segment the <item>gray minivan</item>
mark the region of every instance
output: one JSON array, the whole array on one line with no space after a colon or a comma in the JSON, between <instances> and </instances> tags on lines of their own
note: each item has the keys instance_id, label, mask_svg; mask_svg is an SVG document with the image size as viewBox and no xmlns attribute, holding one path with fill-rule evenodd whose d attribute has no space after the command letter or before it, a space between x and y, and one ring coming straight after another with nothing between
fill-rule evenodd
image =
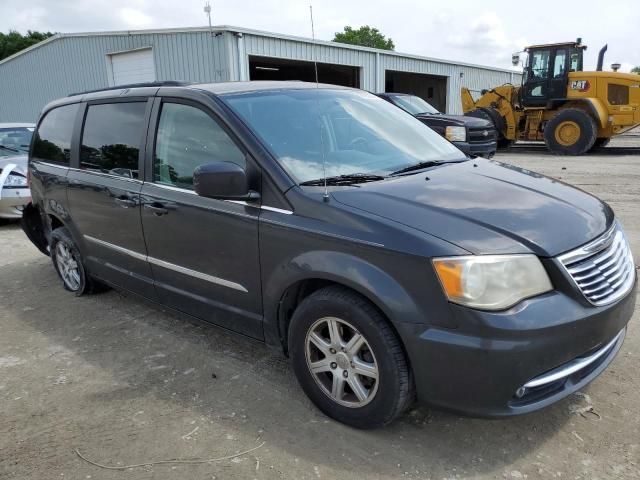
<instances>
[{"instance_id":1,"label":"gray minivan","mask_svg":"<svg viewBox=\"0 0 640 480\"><path fill-rule=\"evenodd\" d=\"M349 425L365 428L387 424L416 400L465 413L486 416L508 416L540 409L579 389L599 375L619 352L635 302L636 272L627 239L610 206L590 195L560 182L498 161L469 158L417 119L372 94L353 89L296 82L243 82L203 85L147 84L79 94L51 102L41 114L31 147L29 166L33 203L24 211L23 228L34 243L50 256L65 288L79 296L106 285L137 294L185 316L200 319L275 346L291 357L293 369L305 392L324 413Z\"/></svg>"}]
</instances>

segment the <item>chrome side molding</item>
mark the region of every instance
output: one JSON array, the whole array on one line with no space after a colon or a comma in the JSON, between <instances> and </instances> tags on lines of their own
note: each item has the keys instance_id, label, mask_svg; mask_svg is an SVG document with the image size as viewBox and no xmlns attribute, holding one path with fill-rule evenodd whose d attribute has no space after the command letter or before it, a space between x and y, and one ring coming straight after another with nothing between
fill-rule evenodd
<instances>
[{"instance_id":1,"label":"chrome side molding","mask_svg":"<svg viewBox=\"0 0 640 480\"><path fill-rule=\"evenodd\" d=\"M125 248L102 240L88 235L84 235L85 239L91 242L105 247L139 260L148 262L154 265L215 284L243 292L248 294L248 290L241 284L194 270L143 254Z\"/></svg>"},{"instance_id":2,"label":"chrome side molding","mask_svg":"<svg viewBox=\"0 0 640 480\"><path fill-rule=\"evenodd\" d=\"M230 203L233 203L245 206L289 215L293 214L293 211L264 205L256 205L243 200L234 200L228 199L223 201ZM150 183L150 185L165 189L174 191L193 195L197 195L194 190L162 184L156 183Z\"/></svg>"},{"instance_id":3,"label":"chrome side molding","mask_svg":"<svg viewBox=\"0 0 640 480\"><path fill-rule=\"evenodd\" d=\"M240 284L227 280L184 267L152 257L147 257L149 262L155 265L168 269L212 283L243 292L248 294L248 290Z\"/></svg>"}]
</instances>

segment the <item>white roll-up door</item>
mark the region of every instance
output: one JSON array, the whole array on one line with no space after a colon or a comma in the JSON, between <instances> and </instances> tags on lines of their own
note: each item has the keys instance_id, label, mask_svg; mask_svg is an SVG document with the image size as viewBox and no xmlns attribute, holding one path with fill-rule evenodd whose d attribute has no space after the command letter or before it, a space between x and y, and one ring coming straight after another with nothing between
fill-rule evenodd
<instances>
[{"instance_id":1,"label":"white roll-up door","mask_svg":"<svg viewBox=\"0 0 640 480\"><path fill-rule=\"evenodd\" d=\"M150 48L119 53L110 55L111 67L112 85L122 85L136 83L151 82L156 81L155 68L152 49Z\"/></svg>"}]
</instances>

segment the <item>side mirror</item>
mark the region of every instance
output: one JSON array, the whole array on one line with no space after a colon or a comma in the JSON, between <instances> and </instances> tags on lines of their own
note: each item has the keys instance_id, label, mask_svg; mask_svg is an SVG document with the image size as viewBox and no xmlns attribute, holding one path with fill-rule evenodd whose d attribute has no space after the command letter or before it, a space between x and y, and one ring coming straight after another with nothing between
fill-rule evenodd
<instances>
[{"instance_id":1,"label":"side mirror","mask_svg":"<svg viewBox=\"0 0 640 480\"><path fill-rule=\"evenodd\" d=\"M193 179L195 191L198 195L210 198L244 200L254 200L260 196L255 192L249 191L247 181L246 173L244 169L235 163L229 162L216 162L198 166L194 171Z\"/></svg>"}]
</instances>

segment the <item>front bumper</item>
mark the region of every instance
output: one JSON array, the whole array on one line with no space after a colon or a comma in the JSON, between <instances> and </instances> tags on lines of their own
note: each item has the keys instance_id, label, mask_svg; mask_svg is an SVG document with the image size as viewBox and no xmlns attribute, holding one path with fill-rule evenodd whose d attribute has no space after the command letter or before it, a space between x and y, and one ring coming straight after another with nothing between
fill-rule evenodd
<instances>
[{"instance_id":1,"label":"front bumper","mask_svg":"<svg viewBox=\"0 0 640 480\"><path fill-rule=\"evenodd\" d=\"M479 157L490 158L495 155L497 148L497 144L495 140L484 142L452 142L455 146L468 155L481 156Z\"/></svg>"},{"instance_id":2,"label":"front bumper","mask_svg":"<svg viewBox=\"0 0 640 480\"><path fill-rule=\"evenodd\" d=\"M455 305L450 306L460 328L450 330L405 324L398 325L398 329L404 340L414 374L418 398L422 402L467 414L489 417L501 417L531 412L547 406L575 392L598 376L611 362L622 345L625 330L635 307L637 285L623 298L614 304L603 307L587 307L577 300L557 291L525 301L506 312L483 312ZM581 368L573 369L581 362Z\"/></svg>"},{"instance_id":3,"label":"front bumper","mask_svg":"<svg viewBox=\"0 0 640 480\"><path fill-rule=\"evenodd\" d=\"M31 194L29 188L12 188L0 187L0 218L11 219L17 219L21 218L24 207L31 201Z\"/></svg>"}]
</instances>

